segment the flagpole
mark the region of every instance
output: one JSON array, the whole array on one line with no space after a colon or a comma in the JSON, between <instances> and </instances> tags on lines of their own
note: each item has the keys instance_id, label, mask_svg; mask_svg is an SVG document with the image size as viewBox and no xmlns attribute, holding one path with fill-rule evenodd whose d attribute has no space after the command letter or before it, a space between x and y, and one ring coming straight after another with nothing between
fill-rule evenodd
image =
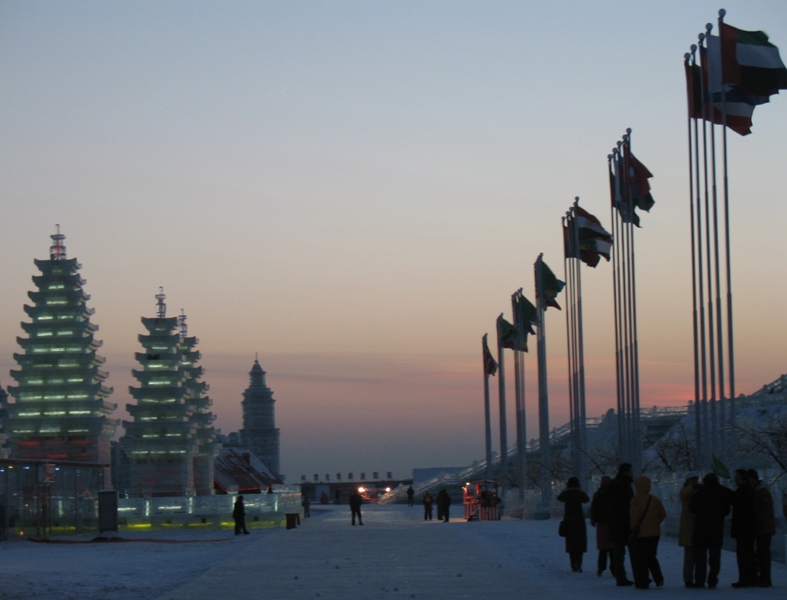
<instances>
[{"instance_id":1,"label":"flagpole","mask_svg":"<svg viewBox=\"0 0 787 600\"><path fill-rule=\"evenodd\" d=\"M623 335L623 358L624 394L625 408L624 412L625 428L624 451L622 459L628 462L633 462L633 446L632 439L635 433L633 418L633 403L631 337L629 283L630 279L630 248L633 225L633 215L631 207L628 179L628 166L625 154L624 142L620 140L619 145L621 160L621 181L622 193L621 204L629 217L628 222L624 219L623 226L623 235L624 241L621 259L621 276L619 293L621 297L621 324Z\"/></svg>"},{"instance_id":2,"label":"flagpole","mask_svg":"<svg viewBox=\"0 0 787 600\"><path fill-rule=\"evenodd\" d=\"M504 350L502 343L500 331L503 314L501 313L497 320L498 354L499 413L500 425L500 448L499 477L501 486L505 485L507 474L507 434L506 411L506 397L504 367Z\"/></svg>"},{"instance_id":3,"label":"flagpole","mask_svg":"<svg viewBox=\"0 0 787 600\"><path fill-rule=\"evenodd\" d=\"M491 425L490 397L489 380L489 372L487 362L487 354L488 350L487 335L489 334L484 334L482 338L482 361L484 373L484 400L485 422L485 445L486 467L486 478L492 478L492 448Z\"/></svg>"},{"instance_id":4,"label":"flagpole","mask_svg":"<svg viewBox=\"0 0 787 600\"><path fill-rule=\"evenodd\" d=\"M616 388L617 406L618 454L619 462L623 462L625 433L624 420L623 379L622 341L623 337L620 318L619 283L620 270L622 229L620 211L616 215L615 210L618 200L619 187L618 176L618 148L614 148L608 156L608 164L611 176L610 182L611 190L611 219L613 234L613 239L618 240L612 248L613 266L613 306L615 338Z\"/></svg>"},{"instance_id":5,"label":"flagpole","mask_svg":"<svg viewBox=\"0 0 787 600\"><path fill-rule=\"evenodd\" d=\"M577 450L578 446L575 406L576 395L575 390L576 381L575 376L574 350L572 334L573 294L574 287L570 268L569 257L573 255L575 251L573 245L573 236L567 223L567 216L561 218L564 237L564 275L566 279L566 296L567 300L566 313L567 362L568 376L570 437L571 437L571 451L572 467L576 473Z\"/></svg>"},{"instance_id":6,"label":"flagpole","mask_svg":"<svg viewBox=\"0 0 787 600\"><path fill-rule=\"evenodd\" d=\"M524 500L525 468L525 429L524 406L522 372L522 352L517 348L524 337L520 316L517 304L518 297L521 293L521 288L511 295L512 311L514 319L514 325L517 329L517 342L514 349L515 369L515 390L517 445L517 473L519 481L518 490L518 496L521 507Z\"/></svg>"},{"instance_id":7,"label":"flagpole","mask_svg":"<svg viewBox=\"0 0 787 600\"><path fill-rule=\"evenodd\" d=\"M731 271L731 240L730 235L728 171L726 111L723 111L723 175L724 197L725 225L726 257L727 316L728 348L729 376L729 407L728 416L730 420L735 419L735 384L734 361L733 328L733 313ZM732 463L736 457L735 431L730 427L726 457L728 464ZM719 13L719 34L721 43L721 28L726 11L720 8ZM725 89L722 85L723 102L725 99Z\"/></svg>"},{"instance_id":8,"label":"flagpole","mask_svg":"<svg viewBox=\"0 0 787 600\"><path fill-rule=\"evenodd\" d=\"M547 373L545 340L544 297L542 269L542 262L543 252L538 256L535 266L536 294L537 300L538 322L537 340L538 344L538 378L539 400L539 427L541 458L541 498L540 517L545 518L551 517L551 455L548 404Z\"/></svg>"},{"instance_id":9,"label":"flagpole","mask_svg":"<svg viewBox=\"0 0 787 600\"><path fill-rule=\"evenodd\" d=\"M578 375L578 386L579 432L579 469L576 476L583 482L586 476L586 456L587 452L586 435L586 410L585 387L584 354L583 325L582 296L581 267L581 262L577 253L576 262L576 295L575 293L577 311L576 320ZM574 231L576 248L579 249L579 231L574 221ZM575 207L579 202L578 195L575 199Z\"/></svg>"},{"instance_id":10,"label":"flagpole","mask_svg":"<svg viewBox=\"0 0 787 600\"><path fill-rule=\"evenodd\" d=\"M694 408L695 430L695 457L693 469L698 471L701 442L700 394L698 320L697 270L695 225L693 188L694 184L694 172L693 165L694 155L692 135L692 119L694 112L694 72L692 68L696 46L692 45L692 52L684 54L684 66L687 77L687 91L688 115L687 119L689 186L691 236L692 286L693 351L694 367Z\"/></svg>"}]
</instances>

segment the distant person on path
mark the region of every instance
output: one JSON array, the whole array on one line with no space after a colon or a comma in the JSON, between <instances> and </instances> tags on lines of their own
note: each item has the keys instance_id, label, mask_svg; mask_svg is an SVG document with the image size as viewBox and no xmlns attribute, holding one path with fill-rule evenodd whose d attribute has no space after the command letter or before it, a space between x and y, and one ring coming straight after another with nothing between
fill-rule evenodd
<instances>
[{"instance_id":1,"label":"distant person on path","mask_svg":"<svg viewBox=\"0 0 787 600\"><path fill-rule=\"evenodd\" d=\"M351 509L351 515L352 519L351 521L352 527L356 525L356 517L357 515L358 525L363 525L362 521L361 510L361 506L363 503L363 499L360 493L356 489L350 496L349 500L349 504Z\"/></svg>"},{"instance_id":2,"label":"distant person on path","mask_svg":"<svg viewBox=\"0 0 787 600\"><path fill-rule=\"evenodd\" d=\"M776 531L776 524L773 498L771 492L761 481L756 470L750 469L747 473L754 491L755 501L756 526L755 531L755 555L757 571L756 579L758 587L771 587L771 540Z\"/></svg>"},{"instance_id":3,"label":"distant person on path","mask_svg":"<svg viewBox=\"0 0 787 600\"><path fill-rule=\"evenodd\" d=\"M443 520L443 522L449 522L450 516L450 511L451 497L444 488L438 494L436 501L438 509L438 520Z\"/></svg>"},{"instance_id":4,"label":"distant person on path","mask_svg":"<svg viewBox=\"0 0 787 600\"><path fill-rule=\"evenodd\" d=\"M739 575L738 580L731 585L735 588L746 588L756 585L757 569L755 551L756 523L756 502L753 488L749 480L748 474L745 469L737 469L735 473L735 482L737 487L733 496L733 506L731 524L731 535L736 541L736 557Z\"/></svg>"},{"instance_id":5,"label":"distant person on path","mask_svg":"<svg viewBox=\"0 0 787 600\"><path fill-rule=\"evenodd\" d=\"M625 565L626 543L631 532L630 525L630 506L633 495L632 487L633 477L632 464L623 462L618 469L618 473L607 486L606 495L606 510L609 538L614 546L612 557L612 570L618 586L626 586L633 585L633 581L629 580L626 575Z\"/></svg>"},{"instance_id":6,"label":"distant person on path","mask_svg":"<svg viewBox=\"0 0 787 600\"><path fill-rule=\"evenodd\" d=\"M709 589L716 589L721 563L721 553L723 542L725 518L730 512L733 491L720 484L718 477L713 473L708 473L703 478L702 484L689 500L688 508L695 516L694 528L692 536L695 556L695 571L692 584L686 583L686 587L704 588L706 583Z\"/></svg>"},{"instance_id":7,"label":"distant person on path","mask_svg":"<svg viewBox=\"0 0 787 600\"><path fill-rule=\"evenodd\" d=\"M578 477L571 477L567 482L566 489L559 494L557 500L565 504L563 521L565 530L565 550L569 555L572 572L582 572L583 555L587 550L587 540L586 527L582 504L589 502L589 497L580 487Z\"/></svg>"},{"instance_id":8,"label":"distant person on path","mask_svg":"<svg viewBox=\"0 0 787 600\"><path fill-rule=\"evenodd\" d=\"M310 515L310 501L308 495L304 494L302 498L302 506L304 510L304 517L309 519Z\"/></svg>"},{"instance_id":9,"label":"distant person on path","mask_svg":"<svg viewBox=\"0 0 787 600\"><path fill-rule=\"evenodd\" d=\"M601 479L601 483L599 488L593 495L591 500L589 513L591 526L595 527L596 531L596 546L598 550L597 575L600 577L607 567L609 561L610 571L614 576L612 565L612 551L615 545L610 541L606 513L606 486L611 481L610 477L605 475Z\"/></svg>"},{"instance_id":10,"label":"distant person on path","mask_svg":"<svg viewBox=\"0 0 787 600\"><path fill-rule=\"evenodd\" d=\"M427 491L423 499L424 511L424 520L432 520L432 509L434 501L433 497L429 491Z\"/></svg>"},{"instance_id":11,"label":"distant person on path","mask_svg":"<svg viewBox=\"0 0 787 600\"><path fill-rule=\"evenodd\" d=\"M408 506L411 506L410 507L414 506L414 490L411 484L407 489L406 494L407 492Z\"/></svg>"},{"instance_id":12,"label":"distant person on path","mask_svg":"<svg viewBox=\"0 0 787 600\"><path fill-rule=\"evenodd\" d=\"M678 536L678 545L683 548L683 580L686 588L693 588L695 568L695 550L693 542L693 537L695 522L695 514L689 510L689 501L694 494L699 488L699 476L695 473L688 473L685 480L684 484L679 493L679 497L681 502L681 509Z\"/></svg>"},{"instance_id":13,"label":"distant person on path","mask_svg":"<svg viewBox=\"0 0 787 600\"><path fill-rule=\"evenodd\" d=\"M662 587L665 582L657 555L657 550L661 532L660 525L666 518L666 511L660 499L650 494L651 488L651 481L649 477L641 476L635 480L636 493L631 502L630 511L630 526L634 535L630 547L634 584L637 589L648 589L650 581L649 574L657 587Z\"/></svg>"},{"instance_id":14,"label":"distant person on path","mask_svg":"<svg viewBox=\"0 0 787 600\"><path fill-rule=\"evenodd\" d=\"M244 534L249 534L245 524L245 507L242 495L238 495L234 504L232 515L235 523L235 527L234 529L235 535Z\"/></svg>"}]
</instances>

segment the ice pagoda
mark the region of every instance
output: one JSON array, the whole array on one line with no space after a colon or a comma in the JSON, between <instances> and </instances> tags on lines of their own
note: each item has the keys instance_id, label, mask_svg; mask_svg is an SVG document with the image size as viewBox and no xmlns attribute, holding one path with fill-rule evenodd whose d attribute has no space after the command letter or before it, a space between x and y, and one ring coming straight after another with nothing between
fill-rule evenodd
<instances>
[{"instance_id":1,"label":"ice pagoda","mask_svg":"<svg viewBox=\"0 0 787 600\"><path fill-rule=\"evenodd\" d=\"M241 432L241 444L264 463L273 474L280 477L280 454L279 450L280 430L275 427L274 400L272 390L266 385L265 372L256 358L250 373L250 384L243 394L242 406L243 416L243 428Z\"/></svg>"},{"instance_id":2,"label":"ice pagoda","mask_svg":"<svg viewBox=\"0 0 787 600\"><path fill-rule=\"evenodd\" d=\"M128 495L133 496L176 496L207 495L213 492L213 460L216 454L215 432L212 426L214 416L209 410L212 401L204 395L208 385L200 381L203 369L197 365L200 355L195 349L197 338L187 336L185 317L166 317L165 295L161 289L157 296L156 318L141 318L147 334L138 336L144 351L134 354L142 369L132 370L132 374L139 383L139 387L129 386L129 392L136 402L126 407L133 421L124 421L125 435L121 443L129 458L129 481Z\"/></svg>"},{"instance_id":3,"label":"ice pagoda","mask_svg":"<svg viewBox=\"0 0 787 600\"><path fill-rule=\"evenodd\" d=\"M107 401L113 389L104 385L109 373L99 368L106 361L95 352L103 343L94 339L98 326L89 322L94 310L85 306L90 297L83 290L84 281L79 274L81 267L77 260L66 258L65 237L57 226L57 234L51 235L50 259L33 261L42 274L33 276L33 282L37 289L27 293L33 305L25 305L24 310L32 321L20 323L28 338L18 337L17 341L24 352L12 355L20 368L10 372L17 385L8 387L8 392L15 402L5 403L6 421L4 426L12 458L110 463L110 441L119 422L109 417L117 406Z\"/></svg>"}]
</instances>

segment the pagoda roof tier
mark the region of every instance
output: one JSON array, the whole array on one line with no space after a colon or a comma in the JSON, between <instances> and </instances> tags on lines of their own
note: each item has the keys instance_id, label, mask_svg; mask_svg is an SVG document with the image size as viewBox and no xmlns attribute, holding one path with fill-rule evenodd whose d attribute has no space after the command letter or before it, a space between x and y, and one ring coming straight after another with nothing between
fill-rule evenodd
<instances>
[{"instance_id":1,"label":"pagoda roof tier","mask_svg":"<svg viewBox=\"0 0 787 600\"><path fill-rule=\"evenodd\" d=\"M135 353L134 356L136 361L143 365L153 361L159 364L170 366L174 369L180 367L181 356L177 352L159 351L153 351L148 353Z\"/></svg>"},{"instance_id":2,"label":"pagoda roof tier","mask_svg":"<svg viewBox=\"0 0 787 600\"><path fill-rule=\"evenodd\" d=\"M36 318L40 319L48 315L54 314L58 314L58 321L63 322L65 316L69 316L76 320L82 321L86 320L95 313L94 309L81 305L38 306L24 305L23 308L25 313L32 318Z\"/></svg>"},{"instance_id":3,"label":"pagoda roof tier","mask_svg":"<svg viewBox=\"0 0 787 600\"><path fill-rule=\"evenodd\" d=\"M65 306L82 306L91 299L91 296L85 292L81 288L69 289L65 289L58 290L36 290L28 291L27 295L29 299L33 301L36 306L45 306L56 307Z\"/></svg>"},{"instance_id":4,"label":"pagoda roof tier","mask_svg":"<svg viewBox=\"0 0 787 600\"><path fill-rule=\"evenodd\" d=\"M208 384L204 382L194 381L187 381L185 384L190 393L191 398L196 398L202 396L203 392L207 391L209 389Z\"/></svg>"},{"instance_id":5,"label":"pagoda roof tier","mask_svg":"<svg viewBox=\"0 0 787 600\"><path fill-rule=\"evenodd\" d=\"M179 337L177 333L170 333L169 332L156 335L152 335L138 334L138 340L148 353L174 353L181 357L181 355L177 348L177 345Z\"/></svg>"},{"instance_id":6,"label":"pagoda roof tier","mask_svg":"<svg viewBox=\"0 0 787 600\"><path fill-rule=\"evenodd\" d=\"M199 426L200 430L204 430L211 424L215 421L216 417L213 413L197 413L193 415L192 420Z\"/></svg>"},{"instance_id":7,"label":"pagoda roof tier","mask_svg":"<svg viewBox=\"0 0 787 600\"><path fill-rule=\"evenodd\" d=\"M117 427L117 420L109 419L105 416L89 417L61 417L57 419L32 419L22 418L10 420L5 426L7 432L15 437L58 437L75 435L98 436L103 432L106 426Z\"/></svg>"},{"instance_id":8,"label":"pagoda roof tier","mask_svg":"<svg viewBox=\"0 0 787 600\"><path fill-rule=\"evenodd\" d=\"M132 376L144 387L148 387L185 388L185 376L181 371L175 370L160 369L152 370L143 370L131 369Z\"/></svg>"},{"instance_id":9,"label":"pagoda roof tier","mask_svg":"<svg viewBox=\"0 0 787 600\"><path fill-rule=\"evenodd\" d=\"M196 361L188 361L188 359L185 359L184 364L184 369L187 373L190 378L196 379L204 375L204 368L200 366L195 366L194 363Z\"/></svg>"},{"instance_id":10,"label":"pagoda roof tier","mask_svg":"<svg viewBox=\"0 0 787 600\"><path fill-rule=\"evenodd\" d=\"M58 336L36 337L25 338L17 337L17 341L24 350L37 349L36 354L46 353L46 348L55 348L55 352L65 352L58 348L67 348L71 351L79 350L83 350L95 351L103 345L103 341L95 339L92 334L88 332L84 335L80 332L69 336Z\"/></svg>"},{"instance_id":11,"label":"pagoda roof tier","mask_svg":"<svg viewBox=\"0 0 787 600\"><path fill-rule=\"evenodd\" d=\"M19 324L27 334L38 333L39 336L48 331L52 333L51 337L60 339L58 332L65 330L74 330L81 333L85 332L93 334L99 330L99 326L86 320L78 323L68 322L64 323L53 320L38 320L31 322L23 322Z\"/></svg>"},{"instance_id":12,"label":"pagoda roof tier","mask_svg":"<svg viewBox=\"0 0 787 600\"><path fill-rule=\"evenodd\" d=\"M140 388L129 386L129 392L132 397L139 402L146 400L156 403L160 403L171 399L174 401L166 403L179 404L185 404L184 397L186 390L183 386L177 387L147 388Z\"/></svg>"},{"instance_id":13,"label":"pagoda roof tier","mask_svg":"<svg viewBox=\"0 0 787 600\"><path fill-rule=\"evenodd\" d=\"M196 397L192 395L190 398L190 402L197 408L202 410L206 409L214 404L211 398L206 396Z\"/></svg>"},{"instance_id":14,"label":"pagoda roof tier","mask_svg":"<svg viewBox=\"0 0 787 600\"><path fill-rule=\"evenodd\" d=\"M111 388L103 386L101 382L74 382L70 383L66 381L59 383L31 383L23 377L14 377L18 380L19 386L12 386L15 393L53 394L59 394L66 397L77 392L91 396L99 395L103 392L107 393L111 393Z\"/></svg>"},{"instance_id":15,"label":"pagoda roof tier","mask_svg":"<svg viewBox=\"0 0 787 600\"><path fill-rule=\"evenodd\" d=\"M149 403L143 404L126 404L127 412L139 422L139 419L146 417L154 417L162 422L188 422L193 416L193 412L188 405L182 405L173 404L165 405Z\"/></svg>"},{"instance_id":16,"label":"pagoda roof tier","mask_svg":"<svg viewBox=\"0 0 787 600\"><path fill-rule=\"evenodd\" d=\"M108 401L103 397L74 400L62 400L40 399L18 401L13 404L9 404L7 408L10 414L21 417L26 416L52 416L43 413L55 413L64 411L73 414L86 411L92 414L110 414L117 408L117 404Z\"/></svg>"},{"instance_id":17,"label":"pagoda roof tier","mask_svg":"<svg viewBox=\"0 0 787 600\"><path fill-rule=\"evenodd\" d=\"M171 440L151 438L131 438L125 435L122 439L125 453L129 455L143 455L147 454L158 455L193 455L197 451L199 446L196 441L192 439L186 440L175 440L175 438L169 438Z\"/></svg>"},{"instance_id":18,"label":"pagoda roof tier","mask_svg":"<svg viewBox=\"0 0 787 600\"><path fill-rule=\"evenodd\" d=\"M29 377L33 377L47 381L54 378L72 377L76 375L83 377L86 381L99 382L106 380L110 374L108 372L100 369L97 361L90 361L93 363L81 365L77 364L60 367L54 366L50 364L43 365L25 364L28 368L21 370L23 371L15 370L9 371L18 382L20 375L24 374ZM28 355L25 355L26 358L32 358Z\"/></svg>"},{"instance_id":19,"label":"pagoda roof tier","mask_svg":"<svg viewBox=\"0 0 787 600\"><path fill-rule=\"evenodd\" d=\"M196 428L190 420L143 421L135 420L125 426L126 430L128 436L136 438L143 436L153 439L160 438L173 437L189 437L195 434Z\"/></svg>"},{"instance_id":20,"label":"pagoda roof tier","mask_svg":"<svg viewBox=\"0 0 787 600\"><path fill-rule=\"evenodd\" d=\"M85 370L91 370L105 363L105 358L94 353L87 353L83 354L63 356L63 355L45 357L46 360L39 356L31 354L13 354L14 358L21 367L40 373L45 373L50 370L74 372L81 372Z\"/></svg>"},{"instance_id":21,"label":"pagoda roof tier","mask_svg":"<svg viewBox=\"0 0 787 600\"><path fill-rule=\"evenodd\" d=\"M174 330L178 324L178 317L166 317L162 318L152 317L142 317L141 321L144 327L149 331L167 331Z\"/></svg>"},{"instance_id":22,"label":"pagoda roof tier","mask_svg":"<svg viewBox=\"0 0 787 600\"><path fill-rule=\"evenodd\" d=\"M199 343L199 339L194 336L189 336L191 337L186 337L181 340L181 345L183 348L190 349L197 345Z\"/></svg>"},{"instance_id":23,"label":"pagoda roof tier","mask_svg":"<svg viewBox=\"0 0 787 600\"><path fill-rule=\"evenodd\" d=\"M55 260L47 259L34 259L35 266L44 274L69 274L81 269L82 267L75 257L70 259Z\"/></svg>"},{"instance_id":24,"label":"pagoda roof tier","mask_svg":"<svg viewBox=\"0 0 787 600\"><path fill-rule=\"evenodd\" d=\"M37 275L32 276L32 279L35 285L41 289L45 288L49 284L56 282L59 283L67 284L71 287L81 287L85 285L86 281L76 271L69 273Z\"/></svg>"}]
</instances>

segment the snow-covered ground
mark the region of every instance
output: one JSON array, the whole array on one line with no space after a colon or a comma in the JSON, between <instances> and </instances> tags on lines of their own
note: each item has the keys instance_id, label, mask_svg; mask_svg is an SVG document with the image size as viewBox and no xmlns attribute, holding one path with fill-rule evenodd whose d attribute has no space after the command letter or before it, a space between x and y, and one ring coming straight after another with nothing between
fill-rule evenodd
<instances>
[{"instance_id":1,"label":"snow-covered ground","mask_svg":"<svg viewBox=\"0 0 787 600\"><path fill-rule=\"evenodd\" d=\"M557 530L558 519L535 521L464 522L455 506L451 523L423 522L420 507L364 505L364 527L350 527L348 506L314 506L311 519L305 519L298 529L252 530L251 535L235 537L232 532L174 531L138 534L120 533L124 539L156 538L159 542L146 541L74 544L39 544L26 541L0 544L0 599L64 599L96 600L147 599L180 600L208 598L323 599L373 598L470 599L546 598L595 600L647 593L616 586L609 573L596 577L594 546L585 556L584 573L572 573ZM787 582L787 566L774 562L773 575L774 589L732 590L729 584L737 579L734 553L723 552L719 589L714 592L685 589L681 577L682 552L674 538L662 538L658 554L667 580L664 588L647 592L671 598L688 598L711 593L715 598L783 597ZM162 543L171 539L184 543Z\"/></svg>"}]
</instances>

